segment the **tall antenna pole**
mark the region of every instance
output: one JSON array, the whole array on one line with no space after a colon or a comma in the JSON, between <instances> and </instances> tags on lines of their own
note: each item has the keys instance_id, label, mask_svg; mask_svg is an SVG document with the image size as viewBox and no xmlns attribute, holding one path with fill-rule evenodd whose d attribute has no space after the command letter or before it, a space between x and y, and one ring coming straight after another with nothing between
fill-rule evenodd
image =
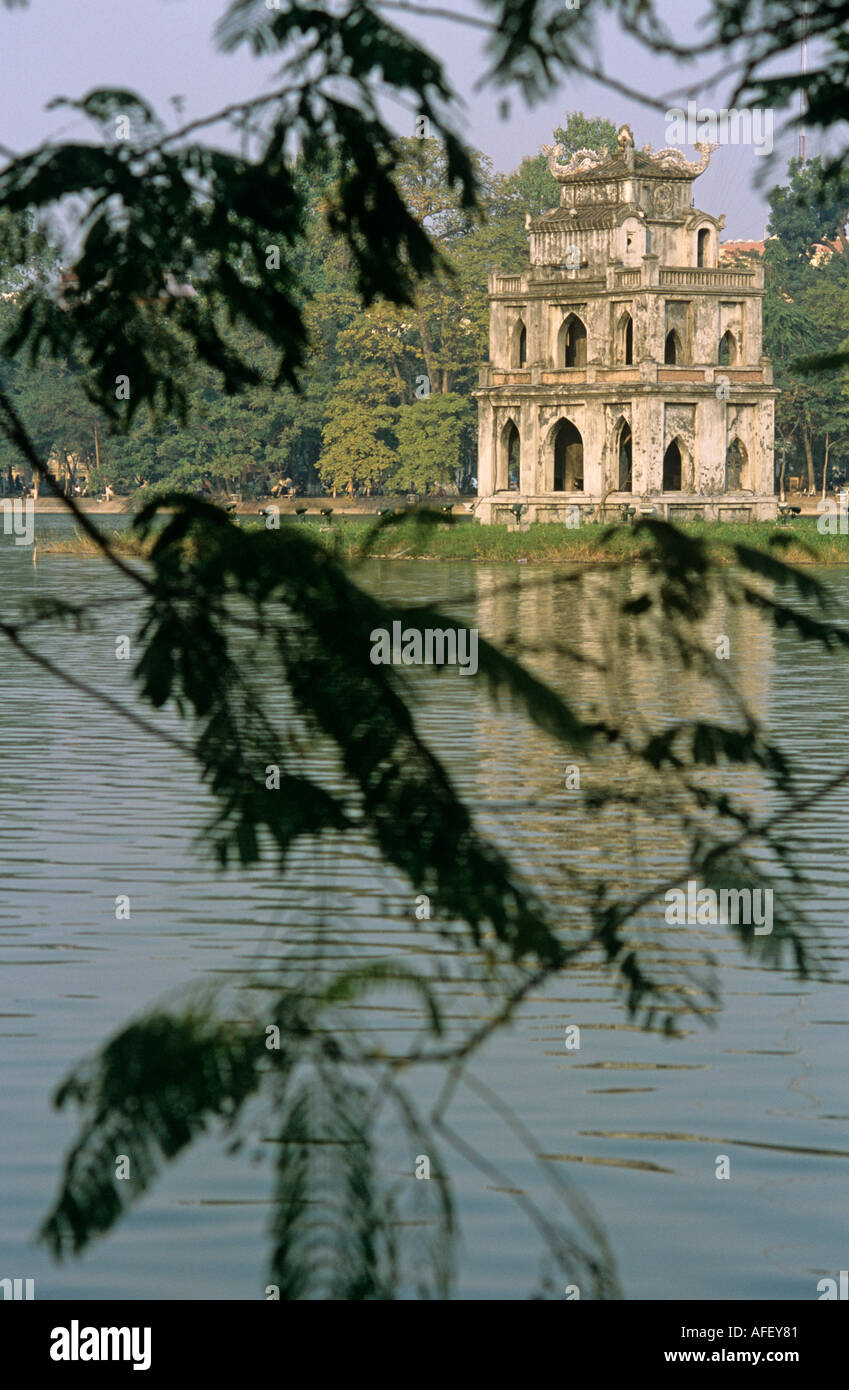
<instances>
[{"instance_id":1,"label":"tall antenna pole","mask_svg":"<svg viewBox=\"0 0 849 1390\"><path fill-rule=\"evenodd\" d=\"M803 0L802 11L801 64L802 84L800 90L800 130L798 140L798 156L804 169L806 161L806 130L804 122L808 109L807 94L805 84L805 80L807 73L807 50L808 16L807 0Z\"/></svg>"}]
</instances>

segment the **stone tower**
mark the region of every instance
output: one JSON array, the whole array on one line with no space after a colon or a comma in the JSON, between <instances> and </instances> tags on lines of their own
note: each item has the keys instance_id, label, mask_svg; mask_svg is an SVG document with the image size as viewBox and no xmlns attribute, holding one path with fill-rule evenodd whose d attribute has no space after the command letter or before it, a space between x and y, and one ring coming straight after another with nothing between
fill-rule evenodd
<instances>
[{"instance_id":1,"label":"stone tower","mask_svg":"<svg viewBox=\"0 0 849 1390\"><path fill-rule=\"evenodd\" d=\"M698 517L743 520L774 518L773 421L775 390L762 347L763 267L718 267L718 240L724 221L693 207L692 182L708 165L714 145L695 145L700 158L690 163L678 149L636 151L629 126L619 129L617 154L579 150L564 165L561 147L545 147L551 172L561 185L561 206L529 221L530 267L520 275L489 274L490 360L480 373L477 517L483 521L512 520L516 503L525 504L525 519L571 521L626 502L678 521Z\"/></svg>"}]
</instances>

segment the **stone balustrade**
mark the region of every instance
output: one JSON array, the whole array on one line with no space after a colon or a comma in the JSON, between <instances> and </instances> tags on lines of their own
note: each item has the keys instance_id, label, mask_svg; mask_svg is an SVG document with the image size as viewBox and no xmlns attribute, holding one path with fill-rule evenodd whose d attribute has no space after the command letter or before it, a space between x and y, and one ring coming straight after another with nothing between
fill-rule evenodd
<instances>
[{"instance_id":1,"label":"stone balustrade","mask_svg":"<svg viewBox=\"0 0 849 1390\"><path fill-rule=\"evenodd\" d=\"M489 276L489 290L491 295L523 296L559 286L579 289L582 294L593 294L605 288L613 290L635 290L643 288L702 290L709 292L720 290L758 291L763 289L763 265L746 268L659 267L652 257L646 257L641 267L631 268L609 267L606 279L580 272L554 266L534 266L524 275L505 275L492 271Z\"/></svg>"}]
</instances>

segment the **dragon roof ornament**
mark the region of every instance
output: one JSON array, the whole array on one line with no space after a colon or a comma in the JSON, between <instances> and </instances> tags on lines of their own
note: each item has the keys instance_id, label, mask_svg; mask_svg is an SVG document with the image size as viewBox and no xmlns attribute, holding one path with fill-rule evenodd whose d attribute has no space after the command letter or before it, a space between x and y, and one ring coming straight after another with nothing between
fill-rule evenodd
<instances>
[{"instance_id":1,"label":"dragon roof ornament","mask_svg":"<svg viewBox=\"0 0 849 1390\"><path fill-rule=\"evenodd\" d=\"M651 160L662 168L668 169L673 172L682 172L695 177L703 172L708 167L712 153L719 146L715 143L703 142L695 142L694 147L699 153L699 159L695 161L688 161L678 147L666 147L653 153L650 146L644 147L644 151Z\"/></svg>"},{"instance_id":2,"label":"dragon roof ornament","mask_svg":"<svg viewBox=\"0 0 849 1390\"><path fill-rule=\"evenodd\" d=\"M566 164L560 162L564 152L562 144L541 146L542 152L547 155L549 170L555 178L561 180L576 173L592 170L611 161L610 151L606 148L600 151L596 151L584 148L574 151Z\"/></svg>"},{"instance_id":3,"label":"dragon roof ornament","mask_svg":"<svg viewBox=\"0 0 849 1390\"><path fill-rule=\"evenodd\" d=\"M652 173L651 165L655 170L696 177L708 167L712 152L718 147L716 143L696 142L694 148L700 153L696 161L688 161L682 150L675 147L666 147L654 152L650 144L642 145L640 173ZM562 163L563 145L542 145L542 151L547 157L549 172L561 183L579 174L598 170L603 173L608 165L613 166L615 160L608 148L597 151L584 148L574 151L566 163ZM633 138L629 126L622 126L618 134L619 160L633 159ZM611 174L620 172L611 168Z\"/></svg>"}]
</instances>

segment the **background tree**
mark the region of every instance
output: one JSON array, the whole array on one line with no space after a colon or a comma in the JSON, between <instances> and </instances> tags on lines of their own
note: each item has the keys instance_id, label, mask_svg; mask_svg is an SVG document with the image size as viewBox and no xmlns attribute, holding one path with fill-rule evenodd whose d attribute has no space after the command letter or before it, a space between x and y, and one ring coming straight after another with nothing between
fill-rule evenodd
<instances>
[{"instance_id":1,"label":"background tree","mask_svg":"<svg viewBox=\"0 0 849 1390\"><path fill-rule=\"evenodd\" d=\"M574 153L581 149L589 149L595 151L606 149L614 157L618 152L616 126L605 117L586 117L583 112L574 111L567 114L563 125L554 130L554 140L563 147L564 162Z\"/></svg>"},{"instance_id":2,"label":"background tree","mask_svg":"<svg viewBox=\"0 0 849 1390\"><path fill-rule=\"evenodd\" d=\"M788 184L774 188L770 198L769 240L765 249L766 291L764 305L765 348L774 365L776 385L782 390L776 404L776 426L779 434L798 454L810 495L817 490L817 471L821 479L834 443L842 446L844 431L842 420L847 404L847 374L845 368L826 372L803 371L803 363L818 354L835 356L846 344L849 303L849 255L846 250L845 231L847 199L840 184L826 177L818 158L804 166L795 158L788 165Z\"/></svg>"},{"instance_id":3,"label":"background tree","mask_svg":"<svg viewBox=\"0 0 849 1390\"><path fill-rule=\"evenodd\" d=\"M341 378L328 405L326 421L322 432L323 446L317 467L322 481L335 492L353 488L363 488L369 492L381 490L385 478L392 470L396 459L394 428L397 417L397 402L376 405L374 400L386 401L395 390L392 381L383 364L363 361Z\"/></svg>"},{"instance_id":4,"label":"background tree","mask_svg":"<svg viewBox=\"0 0 849 1390\"><path fill-rule=\"evenodd\" d=\"M474 403L467 398L453 394L433 395L399 409L395 429L397 441L397 466L388 481L393 490L423 494L430 492L458 492L463 481L469 479L475 466L475 450L477 421Z\"/></svg>"}]
</instances>

